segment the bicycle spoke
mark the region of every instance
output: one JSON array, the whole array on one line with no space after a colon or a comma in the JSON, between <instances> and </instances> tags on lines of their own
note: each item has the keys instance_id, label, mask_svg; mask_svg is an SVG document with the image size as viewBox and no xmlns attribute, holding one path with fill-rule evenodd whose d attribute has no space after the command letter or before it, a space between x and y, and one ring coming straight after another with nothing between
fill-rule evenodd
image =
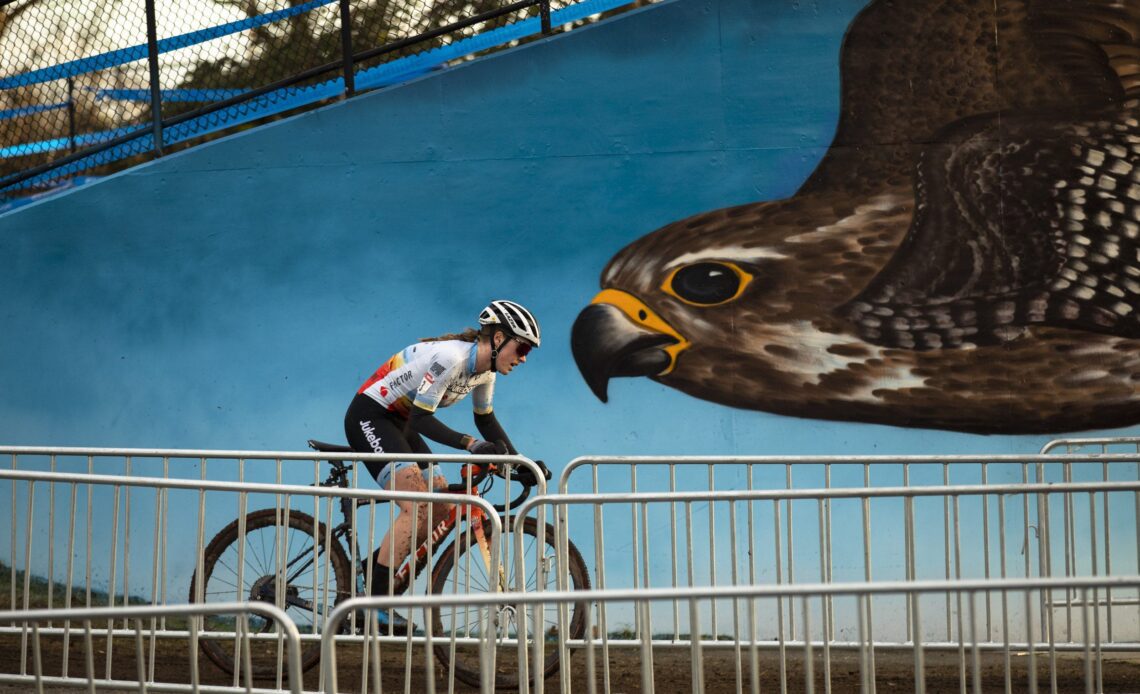
<instances>
[{"instance_id":1,"label":"bicycle spoke","mask_svg":"<svg viewBox=\"0 0 1140 694\"><path fill-rule=\"evenodd\" d=\"M206 547L200 577L196 573L189 592L191 601L219 602L265 599L280 606L302 630L319 635L321 625L340 595L348 595L350 564L336 535L328 547L313 542L325 534L324 526L304 512L271 508L254 511L224 527ZM249 644L251 660L249 673L240 673L237 660L241 654L235 632L239 624L230 614L206 618L206 630L218 635L202 638L199 643L204 654L227 674L239 679L249 674L256 678L280 678L281 646L276 639ZM306 669L316 664L320 654L320 642L313 641L303 644L301 653L302 667ZM273 620L252 617L248 627L252 632L270 633L274 626Z\"/></svg>"}]
</instances>

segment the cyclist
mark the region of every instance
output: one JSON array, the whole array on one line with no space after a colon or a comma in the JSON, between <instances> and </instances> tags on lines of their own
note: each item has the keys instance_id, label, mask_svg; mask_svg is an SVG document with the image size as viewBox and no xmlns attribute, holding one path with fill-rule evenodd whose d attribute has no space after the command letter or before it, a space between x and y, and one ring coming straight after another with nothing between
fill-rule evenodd
<instances>
[{"instance_id":1,"label":"cyclist","mask_svg":"<svg viewBox=\"0 0 1140 694\"><path fill-rule=\"evenodd\" d=\"M393 355L361 386L346 412L345 423L346 438L354 451L366 453L431 453L423 438L475 454L517 453L492 410L492 398L497 375L507 375L518 365L525 362L529 352L540 345L540 326L531 312L516 302L496 299L483 309L478 319L481 328L424 339ZM373 556L371 595L390 595L392 567L399 567L412 548L412 514L418 515L416 545L425 541L428 531L428 504L398 501L399 513ZM428 465L405 462L365 463L382 489L422 492L427 490L425 476L431 476L434 488L447 487L446 479L427 469ZM451 406L469 394L472 398L474 421L481 438L453 430L434 416L437 408ZM406 630L408 624L400 615L379 611L382 629ZM432 511L433 523L443 518L449 509L447 504L438 504Z\"/></svg>"}]
</instances>

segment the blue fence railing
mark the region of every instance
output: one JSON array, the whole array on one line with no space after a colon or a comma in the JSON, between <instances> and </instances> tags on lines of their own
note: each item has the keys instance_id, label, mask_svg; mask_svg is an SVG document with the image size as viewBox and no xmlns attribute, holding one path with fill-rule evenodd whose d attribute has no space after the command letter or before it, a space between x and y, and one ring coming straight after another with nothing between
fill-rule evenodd
<instances>
[{"instance_id":1,"label":"blue fence railing","mask_svg":"<svg viewBox=\"0 0 1140 694\"><path fill-rule=\"evenodd\" d=\"M585 0L553 10L549 0L522 0L353 53L354 9L349 0L318 0L161 39L157 37L154 0L146 0L148 20L147 41L0 77L0 96L20 96L7 101L29 101L28 97L64 91L64 98L0 109L0 121L12 124L56 115L56 128L47 137L35 137L36 129L13 127L0 131L27 136L0 139L0 203L46 188L91 170L126 165L123 160L161 155L167 148L287 112L416 78L465 57L516 43L630 4L630 0ZM221 42L232 46L234 37L262 52L275 35L286 34L281 25L311 19L314 13L324 13L324 38L338 30L340 45L338 58L263 84L245 87L202 85L194 79L204 62L191 69L161 59L186 56L187 50L219 54ZM106 117L78 126L76 115L110 105L123 111L127 124L106 126ZM121 76L126 68L142 73L145 62L146 81L123 86ZM106 80L88 79L117 71L118 79L106 87ZM164 85L164 74L178 73L182 81ZM315 36L323 31L319 22L309 22ZM364 15L370 6L362 2L354 10ZM67 129L59 121L59 112L67 113Z\"/></svg>"}]
</instances>

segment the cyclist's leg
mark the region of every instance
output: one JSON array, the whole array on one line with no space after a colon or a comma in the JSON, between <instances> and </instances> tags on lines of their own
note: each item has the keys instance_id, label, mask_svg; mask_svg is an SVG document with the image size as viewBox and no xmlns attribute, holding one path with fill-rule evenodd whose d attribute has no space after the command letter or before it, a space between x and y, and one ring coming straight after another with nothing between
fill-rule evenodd
<instances>
[{"instance_id":1,"label":"cyclist's leg","mask_svg":"<svg viewBox=\"0 0 1140 694\"><path fill-rule=\"evenodd\" d=\"M432 505L431 511L430 522L421 528L417 544L425 541L430 526L436 525L446 517L453 505L445 502ZM423 470L424 477L431 480L430 486L433 491L446 491L449 484L437 465L432 465ZM428 454L431 450L423 439L418 433L409 430L404 433L413 452ZM425 482L425 491L427 486Z\"/></svg>"},{"instance_id":2,"label":"cyclist's leg","mask_svg":"<svg viewBox=\"0 0 1140 694\"><path fill-rule=\"evenodd\" d=\"M413 527L418 531L417 544L427 537L428 529L428 504L421 502L408 502L402 501L397 503L400 510L393 523L392 527L383 539L375 558L379 564L386 567L398 567L411 552ZM399 491L426 492L427 488L422 472L416 463L393 463L388 466L391 474L382 474L380 482L382 487Z\"/></svg>"},{"instance_id":3,"label":"cyclist's leg","mask_svg":"<svg viewBox=\"0 0 1140 694\"><path fill-rule=\"evenodd\" d=\"M346 436L351 447L358 452L397 453L413 452L402 431L402 426L379 405L366 396L357 395L350 406L345 418ZM366 591L374 596L390 595L392 591L392 566L399 566L407 552L411 531L409 519L413 511L411 502L395 502L399 509L398 515L386 534L380 547L372 555L372 566L364 569ZM401 484L407 470L419 472L418 465L406 462L378 463L366 461L366 466L383 489L412 490ZM404 618L390 610L376 610L382 633L405 633L409 625Z\"/></svg>"},{"instance_id":4,"label":"cyclist's leg","mask_svg":"<svg viewBox=\"0 0 1140 694\"><path fill-rule=\"evenodd\" d=\"M346 437L350 447L356 452L367 453L392 453L411 452L411 447L405 439L401 427L395 420L395 416L391 414L380 404L363 394L357 394L352 401L346 413L344 423ZM372 461L363 461L373 479L378 479L389 464Z\"/></svg>"},{"instance_id":5,"label":"cyclist's leg","mask_svg":"<svg viewBox=\"0 0 1140 694\"><path fill-rule=\"evenodd\" d=\"M417 452L404 434L402 424L377 403L364 395L356 395L345 416L345 431L349 444L356 451L395 454ZM394 502L400 511L383 539L380 548L372 555L376 564L383 569L373 582L373 593L379 587L387 588L390 567L400 565L410 549L412 528L411 515L420 512L415 506L423 507L426 515L426 505L400 501ZM380 488L402 491L425 491L418 465L406 462L379 463L364 461Z\"/></svg>"}]
</instances>

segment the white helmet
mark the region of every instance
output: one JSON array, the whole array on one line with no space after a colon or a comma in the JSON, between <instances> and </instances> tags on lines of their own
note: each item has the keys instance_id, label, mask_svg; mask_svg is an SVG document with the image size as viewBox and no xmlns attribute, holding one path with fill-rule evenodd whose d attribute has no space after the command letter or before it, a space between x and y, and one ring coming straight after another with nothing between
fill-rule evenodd
<instances>
[{"instance_id":1,"label":"white helmet","mask_svg":"<svg viewBox=\"0 0 1140 694\"><path fill-rule=\"evenodd\" d=\"M508 300L494 300L482 311L479 317L479 322L481 326L493 325L500 326L508 333L529 343L534 347L540 347L540 328L538 322L531 312L519 304Z\"/></svg>"}]
</instances>

